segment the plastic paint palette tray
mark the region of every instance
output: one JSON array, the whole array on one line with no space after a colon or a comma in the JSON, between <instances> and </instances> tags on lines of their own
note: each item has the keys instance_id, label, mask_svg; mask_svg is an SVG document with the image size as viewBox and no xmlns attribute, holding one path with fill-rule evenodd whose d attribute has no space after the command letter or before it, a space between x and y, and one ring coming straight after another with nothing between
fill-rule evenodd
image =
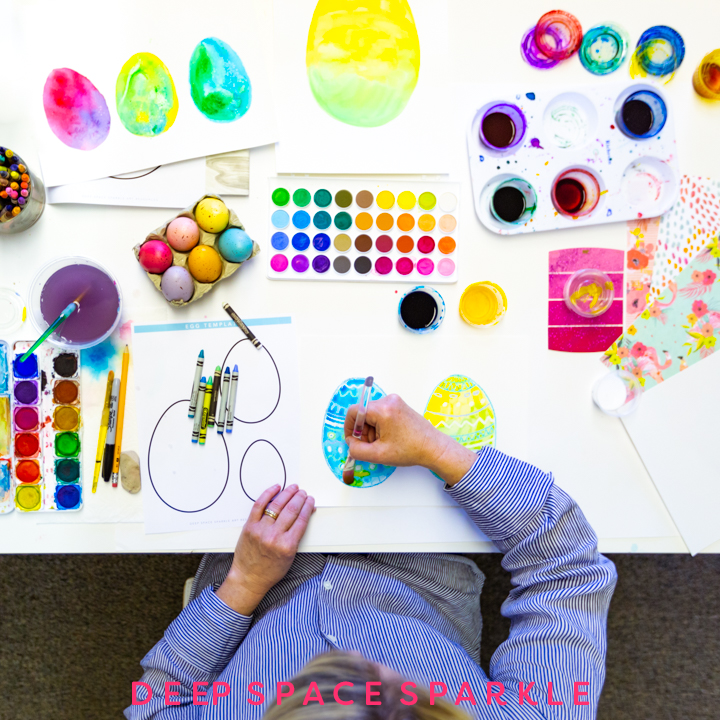
<instances>
[{"instance_id":1,"label":"plastic paint palette tray","mask_svg":"<svg viewBox=\"0 0 720 720\"><path fill-rule=\"evenodd\" d=\"M457 254L460 189L457 183L433 182L385 182L373 180L346 180L338 178L302 178L289 177L270 179L268 198L268 236L269 244L267 276L272 279L376 282L453 283L458 280Z\"/></svg>"},{"instance_id":2,"label":"plastic paint palette tray","mask_svg":"<svg viewBox=\"0 0 720 720\"><path fill-rule=\"evenodd\" d=\"M508 235L607 223L662 215L676 203L679 190L679 176L672 110L664 91L649 84L638 83L630 85L586 86L560 90L541 88L536 92L521 91L481 99L466 129L474 202L477 216L488 229L499 234Z\"/></svg>"},{"instance_id":3,"label":"plastic paint palette tray","mask_svg":"<svg viewBox=\"0 0 720 720\"><path fill-rule=\"evenodd\" d=\"M23 340L14 344L10 360L10 386L12 442L12 503L16 509L25 512L63 510L79 510L82 506L82 473L81 460L82 426L79 352L42 345L23 365L15 361L33 344Z\"/></svg>"}]
</instances>

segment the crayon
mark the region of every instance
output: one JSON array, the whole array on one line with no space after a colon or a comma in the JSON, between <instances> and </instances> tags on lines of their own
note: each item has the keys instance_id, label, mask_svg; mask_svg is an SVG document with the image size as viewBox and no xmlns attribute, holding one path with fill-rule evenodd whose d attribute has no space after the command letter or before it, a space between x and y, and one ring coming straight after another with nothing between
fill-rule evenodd
<instances>
[{"instance_id":1,"label":"crayon","mask_svg":"<svg viewBox=\"0 0 720 720\"><path fill-rule=\"evenodd\" d=\"M217 434L223 434L227 409L227 405L229 397L230 381L230 371L229 367L226 367L224 372L221 392L218 397L217 428Z\"/></svg>"},{"instance_id":2,"label":"crayon","mask_svg":"<svg viewBox=\"0 0 720 720\"><path fill-rule=\"evenodd\" d=\"M212 392L212 378L207 379L206 391L202 411L202 417L199 438L199 444L204 445L206 441L209 412Z\"/></svg>"},{"instance_id":3,"label":"crayon","mask_svg":"<svg viewBox=\"0 0 720 720\"><path fill-rule=\"evenodd\" d=\"M215 370L213 378L212 393L210 404L208 422L208 427L213 428L215 424L215 420L218 398L221 388L221 367L217 366Z\"/></svg>"},{"instance_id":4,"label":"crayon","mask_svg":"<svg viewBox=\"0 0 720 720\"><path fill-rule=\"evenodd\" d=\"M200 410L195 413L192 434L192 443L198 443L202 419L202 406L203 408L206 392L206 379L203 375L199 381L198 394L196 395L196 399L199 403Z\"/></svg>"},{"instance_id":5,"label":"crayon","mask_svg":"<svg viewBox=\"0 0 720 720\"><path fill-rule=\"evenodd\" d=\"M233 428L235 407L236 405L236 400L238 380L238 367L236 363L233 369L232 378L227 406L227 413L225 425L226 427L226 433L231 434Z\"/></svg>"},{"instance_id":6,"label":"crayon","mask_svg":"<svg viewBox=\"0 0 720 720\"><path fill-rule=\"evenodd\" d=\"M190 404L188 413L188 417L191 418L195 417L196 407L197 409L199 387L204 363L204 350L201 350L197 359L194 379L191 392Z\"/></svg>"}]
</instances>

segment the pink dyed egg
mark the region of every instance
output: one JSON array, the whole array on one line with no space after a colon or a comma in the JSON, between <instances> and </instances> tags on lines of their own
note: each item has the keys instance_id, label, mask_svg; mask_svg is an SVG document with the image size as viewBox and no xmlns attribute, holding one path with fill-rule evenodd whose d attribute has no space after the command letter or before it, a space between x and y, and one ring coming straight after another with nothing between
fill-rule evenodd
<instances>
[{"instance_id":1,"label":"pink dyed egg","mask_svg":"<svg viewBox=\"0 0 720 720\"><path fill-rule=\"evenodd\" d=\"M198 244L200 235L198 225L192 218L184 217L178 217L167 225L166 234L167 240L171 247L180 252L188 252Z\"/></svg>"},{"instance_id":2,"label":"pink dyed egg","mask_svg":"<svg viewBox=\"0 0 720 720\"><path fill-rule=\"evenodd\" d=\"M141 265L147 272L155 274L161 274L171 266L173 262L173 256L170 247L160 240L151 240L144 243L139 250L139 261Z\"/></svg>"}]
</instances>

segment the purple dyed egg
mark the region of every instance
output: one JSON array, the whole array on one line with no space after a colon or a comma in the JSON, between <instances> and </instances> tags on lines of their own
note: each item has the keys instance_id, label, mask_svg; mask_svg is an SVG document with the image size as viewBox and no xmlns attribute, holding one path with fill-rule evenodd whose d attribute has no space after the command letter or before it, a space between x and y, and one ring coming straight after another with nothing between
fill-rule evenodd
<instances>
[{"instance_id":1,"label":"purple dyed egg","mask_svg":"<svg viewBox=\"0 0 720 720\"><path fill-rule=\"evenodd\" d=\"M173 266L166 270L162 276L161 285L161 290L167 301L181 301L188 302L192 297L194 293L194 285L192 277L189 271L185 268L181 266Z\"/></svg>"},{"instance_id":2,"label":"purple dyed egg","mask_svg":"<svg viewBox=\"0 0 720 720\"><path fill-rule=\"evenodd\" d=\"M90 80L75 71L68 68L54 69L48 76L43 91L43 106L51 130L63 143L72 148L80 150L93 150L105 141L110 131L111 118L105 99Z\"/></svg>"},{"instance_id":3,"label":"purple dyed egg","mask_svg":"<svg viewBox=\"0 0 720 720\"><path fill-rule=\"evenodd\" d=\"M159 240L149 240L140 247L138 259L142 267L149 273L158 274L164 273L173 263L173 256L169 246L165 243Z\"/></svg>"}]
</instances>

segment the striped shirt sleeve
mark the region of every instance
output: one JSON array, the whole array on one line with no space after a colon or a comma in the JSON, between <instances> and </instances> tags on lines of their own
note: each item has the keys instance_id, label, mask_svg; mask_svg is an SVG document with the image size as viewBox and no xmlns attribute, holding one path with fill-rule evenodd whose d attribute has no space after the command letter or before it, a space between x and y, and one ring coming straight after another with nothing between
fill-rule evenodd
<instances>
[{"instance_id":1,"label":"striped shirt sleeve","mask_svg":"<svg viewBox=\"0 0 720 720\"><path fill-rule=\"evenodd\" d=\"M518 699L521 682L526 689L532 681L535 685L529 695L538 702L542 717L594 718L605 675L607 612L617 576L613 563L598 552L596 535L575 502L553 482L552 475L486 446L481 450L472 468L459 483L446 489L468 513L472 520L504 552L503 567L510 572L514 587L502 608L502 614L511 620L510 634L493 655L490 666L490 680L503 683L510 696Z\"/></svg>"},{"instance_id":2,"label":"striped shirt sleeve","mask_svg":"<svg viewBox=\"0 0 720 720\"><path fill-rule=\"evenodd\" d=\"M212 683L225 668L246 636L252 622L252 617L239 614L224 603L215 593L213 587L206 587L180 614L169 626L163 637L140 662L145 672L140 682L148 684L152 691L152 700L146 704L129 706L124 713L128 719L154 718L166 720L195 717L201 707L193 706L193 683ZM180 705L167 705L165 701L165 685L168 681L175 683L172 687L172 701ZM145 688L140 686L137 691L138 700L145 700L148 694ZM203 693L209 689L206 685L200 688Z\"/></svg>"}]
</instances>

